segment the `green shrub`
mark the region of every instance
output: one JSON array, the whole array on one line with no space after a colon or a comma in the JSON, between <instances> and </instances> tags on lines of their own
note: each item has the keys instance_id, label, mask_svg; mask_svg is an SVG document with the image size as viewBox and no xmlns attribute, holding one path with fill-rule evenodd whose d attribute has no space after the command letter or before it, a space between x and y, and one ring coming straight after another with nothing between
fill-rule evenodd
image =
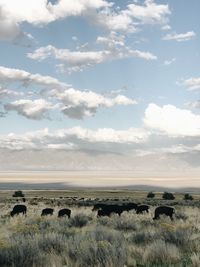
<instances>
[{"instance_id":1,"label":"green shrub","mask_svg":"<svg viewBox=\"0 0 200 267\"><path fill-rule=\"evenodd\" d=\"M24 195L22 191L20 190L17 191L16 190L12 196L15 197L24 197Z\"/></svg>"},{"instance_id":2,"label":"green shrub","mask_svg":"<svg viewBox=\"0 0 200 267\"><path fill-rule=\"evenodd\" d=\"M156 195L152 192L150 192L147 194L147 198L154 198L155 196Z\"/></svg>"},{"instance_id":3,"label":"green shrub","mask_svg":"<svg viewBox=\"0 0 200 267\"><path fill-rule=\"evenodd\" d=\"M139 245L140 244L146 244L153 241L154 239L155 241L155 237L154 233L149 232L145 231L139 231L141 232L136 232L129 237L129 240L134 243Z\"/></svg>"},{"instance_id":4,"label":"green shrub","mask_svg":"<svg viewBox=\"0 0 200 267\"><path fill-rule=\"evenodd\" d=\"M164 192L162 198L166 200L174 200L175 198L175 197L172 193L166 192Z\"/></svg>"},{"instance_id":5,"label":"green shrub","mask_svg":"<svg viewBox=\"0 0 200 267\"><path fill-rule=\"evenodd\" d=\"M71 227L81 227L79 228L86 226L91 218L86 215L82 213L78 213L80 214L77 214L69 220L68 225Z\"/></svg>"},{"instance_id":6,"label":"green shrub","mask_svg":"<svg viewBox=\"0 0 200 267\"><path fill-rule=\"evenodd\" d=\"M191 196L191 195L187 193L185 194L183 199L186 200L193 200L193 196Z\"/></svg>"}]
</instances>

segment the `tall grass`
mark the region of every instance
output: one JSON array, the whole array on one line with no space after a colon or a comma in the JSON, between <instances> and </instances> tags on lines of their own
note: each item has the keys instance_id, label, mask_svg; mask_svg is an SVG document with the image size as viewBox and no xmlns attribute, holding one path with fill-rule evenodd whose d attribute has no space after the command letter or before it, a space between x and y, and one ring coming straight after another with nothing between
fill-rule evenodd
<instances>
[{"instance_id":1,"label":"tall grass","mask_svg":"<svg viewBox=\"0 0 200 267\"><path fill-rule=\"evenodd\" d=\"M41 217L40 212L44 205L42 202L37 205L29 206L27 217L21 216L11 218L8 214L11 207L3 205L0 216L0 266L3 267L135 267L139 266L144 267L181 267L183 266L200 267L200 215L199 208L187 207L176 207L182 215L176 218L173 222L168 218L162 217L162 219L157 221L153 221L151 214L137 215L133 212L125 212L121 216L115 215L108 217L97 218L96 213L92 211L90 207L86 208L82 207L81 208L73 207L71 218L57 218L57 212L59 208L54 206L55 212L53 216Z\"/></svg>"}]
</instances>

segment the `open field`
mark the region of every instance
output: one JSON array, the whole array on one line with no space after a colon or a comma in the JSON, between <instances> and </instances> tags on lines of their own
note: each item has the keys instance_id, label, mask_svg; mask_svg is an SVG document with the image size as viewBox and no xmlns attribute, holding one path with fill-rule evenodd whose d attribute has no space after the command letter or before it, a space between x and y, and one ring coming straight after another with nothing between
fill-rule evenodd
<instances>
[{"instance_id":1,"label":"open field","mask_svg":"<svg viewBox=\"0 0 200 267\"><path fill-rule=\"evenodd\" d=\"M156 194L155 199L146 199L147 192L143 192L127 190L85 190L76 189L72 190L30 190L24 191L26 203L22 202L22 198L12 198L13 190L0 190L0 267L101 267L173 267L190 267L200 267L200 194L193 195L194 200L183 201L183 194L174 192L175 200L163 200L161 192ZM135 211L123 212L121 216L114 214L110 217L97 217L97 212L92 210L93 205L100 202L120 204L128 202L145 203L150 205L150 214L136 214ZM162 204L166 204L175 207L176 215L173 221L164 216L159 220L153 221L155 207ZM28 210L26 216L21 215L10 218L9 213L15 204L25 204ZM58 210L65 207L71 208L72 213L71 218L57 218ZM41 210L46 207L53 208L55 213L51 216L41 217Z\"/></svg>"},{"instance_id":2,"label":"open field","mask_svg":"<svg viewBox=\"0 0 200 267\"><path fill-rule=\"evenodd\" d=\"M67 197L71 198L75 197L80 198L87 198L85 199L93 198L91 199L97 198L102 199L106 198L111 199L116 197L116 198L120 200L125 198L135 200L146 200L146 196L149 191L137 191L125 189L103 189L105 190L99 189L81 189L75 188L77 189L61 190L23 190L24 193L27 198L31 198L35 197L38 198L42 197L51 198L58 198L63 197L61 198ZM0 197L4 199L7 198L11 198L13 193L16 190L0 190ZM184 193L179 193L174 193L176 201L177 200L182 200L184 195ZM163 192L156 192L155 198L153 199L160 200L161 200ZM196 200L200 200L200 190L199 193L192 193L193 198Z\"/></svg>"}]
</instances>

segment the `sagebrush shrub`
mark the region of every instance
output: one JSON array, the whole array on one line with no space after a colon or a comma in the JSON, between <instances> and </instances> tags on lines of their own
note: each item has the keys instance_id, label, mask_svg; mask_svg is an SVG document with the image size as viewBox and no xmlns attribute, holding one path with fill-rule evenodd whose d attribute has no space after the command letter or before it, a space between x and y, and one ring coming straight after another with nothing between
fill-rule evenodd
<instances>
[{"instance_id":1,"label":"sagebrush shrub","mask_svg":"<svg viewBox=\"0 0 200 267\"><path fill-rule=\"evenodd\" d=\"M180 259L180 252L178 248L174 245L169 243L167 243L162 240L157 240L152 243L153 244L147 245L147 247L145 249L143 259L144 263L158 264L175 263L179 261Z\"/></svg>"}]
</instances>

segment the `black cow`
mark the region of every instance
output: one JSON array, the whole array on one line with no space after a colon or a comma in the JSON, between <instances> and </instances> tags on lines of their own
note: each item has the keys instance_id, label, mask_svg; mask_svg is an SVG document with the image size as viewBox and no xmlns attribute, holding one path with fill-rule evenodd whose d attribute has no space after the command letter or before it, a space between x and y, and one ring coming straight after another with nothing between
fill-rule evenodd
<instances>
[{"instance_id":1,"label":"black cow","mask_svg":"<svg viewBox=\"0 0 200 267\"><path fill-rule=\"evenodd\" d=\"M165 215L170 217L172 221L173 219L173 214L175 213L175 209L171 207L165 206L160 206L155 209L155 214L153 219L155 220L160 218L160 215Z\"/></svg>"},{"instance_id":2,"label":"black cow","mask_svg":"<svg viewBox=\"0 0 200 267\"><path fill-rule=\"evenodd\" d=\"M69 219L71 215L71 210L66 208L63 209L59 210L58 215L58 217L61 217L68 216Z\"/></svg>"},{"instance_id":3,"label":"black cow","mask_svg":"<svg viewBox=\"0 0 200 267\"><path fill-rule=\"evenodd\" d=\"M12 208L14 209L10 212L10 214L13 218L14 215L19 215L19 213L23 213L23 215L26 215L27 209L28 208L24 205L16 205Z\"/></svg>"},{"instance_id":4,"label":"black cow","mask_svg":"<svg viewBox=\"0 0 200 267\"><path fill-rule=\"evenodd\" d=\"M52 215L53 215L54 209L50 208L46 208L42 210L41 216Z\"/></svg>"},{"instance_id":5,"label":"black cow","mask_svg":"<svg viewBox=\"0 0 200 267\"><path fill-rule=\"evenodd\" d=\"M107 206L108 206L108 204L98 203L96 204L94 204L92 211L93 211L97 210L102 209Z\"/></svg>"},{"instance_id":6,"label":"black cow","mask_svg":"<svg viewBox=\"0 0 200 267\"><path fill-rule=\"evenodd\" d=\"M112 213L108 210L104 210L100 209L99 211L98 209L97 216L97 217L106 216L110 216L111 214Z\"/></svg>"},{"instance_id":7,"label":"black cow","mask_svg":"<svg viewBox=\"0 0 200 267\"><path fill-rule=\"evenodd\" d=\"M128 211L129 213L129 211L135 209L133 210L137 210L138 205L135 203L126 203L125 205L124 203L122 207L124 211Z\"/></svg>"},{"instance_id":8,"label":"black cow","mask_svg":"<svg viewBox=\"0 0 200 267\"><path fill-rule=\"evenodd\" d=\"M124 211L122 206L116 205L112 204L114 205L106 205L103 207L101 208L103 209L98 210L97 216L109 216L113 213L115 213L119 215L120 216L123 211Z\"/></svg>"},{"instance_id":9,"label":"black cow","mask_svg":"<svg viewBox=\"0 0 200 267\"><path fill-rule=\"evenodd\" d=\"M136 211L137 214L140 214L144 212L144 211L148 213L149 211L149 207L150 209L149 205L147 205L141 204L143 205L138 205Z\"/></svg>"}]
</instances>

